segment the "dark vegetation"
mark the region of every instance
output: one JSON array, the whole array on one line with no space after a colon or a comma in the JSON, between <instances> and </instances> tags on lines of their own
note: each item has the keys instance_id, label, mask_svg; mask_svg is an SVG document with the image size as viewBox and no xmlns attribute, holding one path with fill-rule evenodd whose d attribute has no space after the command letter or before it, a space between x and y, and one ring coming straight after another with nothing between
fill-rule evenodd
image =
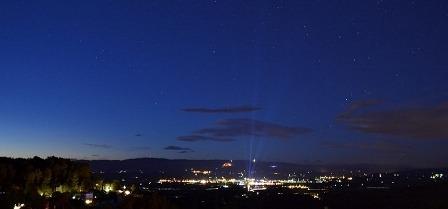
<instances>
[{"instance_id":1,"label":"dark vegetation","mask_svg":"<svg viewBox=\"0 0 448 209\"><path fill-rule=\"evenodd\" d=\"M66 159L51 157L44 159L37 157L30 159L22 159L0 158L0 189L27 195L40 194L50 194L57 191L73 191L71 192L82 191L91 186L92 181L90 169L87 164L76 162Z\"/></svg>"},{"instance_id":2,"label":"dark vegetation","mask_svg":"<svg viewBox=\"0 0 448 209\"><path fill-rule=\"evenodd\" d=\"M49 204L47 200L53 200L57 202L61 198L71 193L77 193L85 191L92 188L93 181L88 164L76 162L66 159L51 157L44 159L37 157L29 159L0 158L0 208L12 208L13 203L28 202L33 204L34 208L38 208L42 205Z\"/></svg>"}]
</instances>

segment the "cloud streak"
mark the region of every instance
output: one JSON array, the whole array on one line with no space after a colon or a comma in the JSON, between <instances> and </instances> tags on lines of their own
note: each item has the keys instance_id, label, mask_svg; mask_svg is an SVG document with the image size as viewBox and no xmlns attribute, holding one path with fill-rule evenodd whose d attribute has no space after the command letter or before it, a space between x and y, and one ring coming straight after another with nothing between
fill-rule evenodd
<instances>
[{"instance_id":1,"label":"cloud streak","mask_svg":"<svg viewBox=\"0 0 448 209\"><path fill-rule=\"evenodd\" d=\"M103 144L86 143L85 143L83 144L86 146L87 146L95 148L98 148L109 149L113 147L111 145Z\"/></svg>"},{"instance_id":2,"label":"cloud streak","mask_svg":"<svg viewBox=\"0 0 448 209\"><path fill-rule=\"evenodd\" d=\"M412 149L410 146L405 146L397 144L395 144L383 141L379 141L375 142L348 142L344 143L334 142L323 142L321 145L328 148L335 149L341 149L358 150L362 150L380 152L399 152L408 151Z\"/></svg>"},{"instance_id":3,"label":"cloud streak","mask_svg":"<svg viewBox=\"0 0 448 209\"><path fill-rule=\"evenodd\" d=\"M403 138L426 140L424 139L441 139L448 140L448 104L441 104L441 105L418 107L403 107L394 109L378 110L367 110L365 106L351 107L346 111L342 113L337 117L337 121L348 126L351 129L366 133L370 133L390 135Z\"/></svg>"},{"instance_id":4,"label":"cloud streak","mask_svg":"<svg viewBox=\"0 0 448 209\"><path fill-rule=\"evenodd\" d=\"M235 139L231 138L224 138L214 137L199 135L188 135L186 136L181 136L177 137L177 140L180 141L190 142L207 141L213 141L228 142L235 141Z\"/></svg>"},{"instance_id":5,"label":"cloud streak","mask_svg":"<svg viewBox=\"0 0 448 209\"><path fill-rule=\"evenodd\" d=\"M237 138L242 137L253 136L263 138L280 139L284 140L292 138L302 134L310 133L312 130L308 128L287 126L279 124L244 118L238 119L229 119L218 121L215 125L215 127L208 128L204 128L196 131L191 135L187 136L181 136L176 139L182 141L190 142L207 141L228 142L235 141Z\"/></svg>"},{"instance_id":6,"label":"cloud streak","mask_svg":"<svg viewBox=\"0 0 448 209\"><path fill-rule=\"evenodd\" d=\"M177 151L182 152L184 151L189 152L193 152L193 150L189 148L177 146L171 145L164 148L166 150Z\"/></svg>"},{"instance_id":7,"label":"cloud streak","mask_svg":"<svg viewBox=\"0 0 448 209\"><path fill-rule=\"evenodd\" d=\"M218 121L217 124L218 127L211 128L207 128L196 131L195 133L208 135L216 137L227 137L250 136L269 137L273 138L282 139L286 139L291 138L300 134L303 134L311 132L311 129L299 127L294 127L286 126L274 123L266 122L257 120L249 119L241 118L243 119L229 119Z\"/></svg>"},{"instance_id":8,"label":"cloud streak","mask_svg":"<svg viewBox=\"0 0 448 209\"><path fill-rule=\"evenodd\" d=\"M185 112L204 113L239 113L252 112L256 111L261 110L261 108L253 106L248 105L245 105L241 106L235 106L219 108L208 108L204 107L190 108L185 108L181 110Z\"/></svg>"}]
</instances>

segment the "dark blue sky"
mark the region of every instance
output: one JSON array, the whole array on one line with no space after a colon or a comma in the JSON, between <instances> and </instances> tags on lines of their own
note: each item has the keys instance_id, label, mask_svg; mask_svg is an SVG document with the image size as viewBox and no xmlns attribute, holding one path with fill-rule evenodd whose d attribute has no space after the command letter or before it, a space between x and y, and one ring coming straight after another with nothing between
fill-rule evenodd
<instances>
[{"instance_id":1,"label":"dark blue sky","mask_svg":"<svg viewBox=\"0 0 448 209\"><path fill-rule=\"evenodd\" d=\"M448 161L448 81L448 2L441 0L402 1L272 0L246 1L235 0L161 1L16 1L2 2L0 8L0 155L19 157L54 155L81 159L119 159L139 157L154 157L204 159L251 159L305 163L356 163L405 164L417 166L444 166Z\"/></svg>"}]
</instances>

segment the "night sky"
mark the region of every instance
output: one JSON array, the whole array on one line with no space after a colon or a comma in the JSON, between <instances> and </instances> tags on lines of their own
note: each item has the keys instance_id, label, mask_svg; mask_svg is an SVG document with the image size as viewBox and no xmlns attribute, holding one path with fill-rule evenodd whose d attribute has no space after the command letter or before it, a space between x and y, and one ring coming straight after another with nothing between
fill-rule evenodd
<instances>
[{"instance_id":1,"label":"night sky","mask_svg":"<svg viewBox=\"0 0 448 209\"><path fill-rule=\"evenodd\" d=\"M201 159L251 159L300 163L367 163L421 166L447 166L448 160L448 0L348 0L268 0L246 1L239 0L79 1L16 1L0 2L0 155L16 157L47 156L53 155L79 159L122 159L142 157Z\"/></svg>"}]
</instances>

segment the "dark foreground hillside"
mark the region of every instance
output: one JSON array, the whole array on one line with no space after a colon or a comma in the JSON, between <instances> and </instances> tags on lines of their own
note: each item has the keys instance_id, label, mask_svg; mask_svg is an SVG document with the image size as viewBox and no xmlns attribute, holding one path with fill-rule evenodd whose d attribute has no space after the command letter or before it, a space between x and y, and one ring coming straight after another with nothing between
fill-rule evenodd
<instances>
[{"instance_id":1,"label":"dark foreground hillside","mask_svg":"<svg viewBox=\"0 0 448 209\"><path fill-rule=\"evenodd\" d=\"M235 185L223 187L211 185L171 184L164 185L154 182L145 190L140 189L140 183L126 186L118 181L106 182L101 177L92 175L89 166L85 163L52 157L44 159L43 158L22 159L0 158L0 209L274 209L415 209L448 209L448 183L444 178L412 184L401 184L395 187L350 187L318 190L294 188L276 187L270 187L265 190L248 191L241 186ZM105 185L112 186L109 190ZM384 180L388 179L384 176Z\"/></svg>"},{"instance_id":2,"label":"dark foreground hillside","mask_svg":"<svg viewBox=\"0 0 448 209\"><path fill-rule=\"evenodd\" d=\"M32 207L26 206L23 208L44 209L48 208L63 209L85 209L89 208L102 209L270 209L274 208L283 209L395 209L444 209L448 208L448 185L436 185L424 187L403 189L385 190L348 191L330 192L324 195L319 200L309 196L281 190L268 190L257 192L247 192L241 189L217 190L210 191L206 190L180 190L151 192L131 195L123 197L115 193L104 194L96 193L97 197L97 201L95 205L85 205L81 200L73 200L71 194L67 193L55 193L52 197L46 198L32 198L27 200L31 202ZM14 194L6 194L0 195L0 208L13 208L10 200L14 200Z\"/></svg>"}]
</instances>

